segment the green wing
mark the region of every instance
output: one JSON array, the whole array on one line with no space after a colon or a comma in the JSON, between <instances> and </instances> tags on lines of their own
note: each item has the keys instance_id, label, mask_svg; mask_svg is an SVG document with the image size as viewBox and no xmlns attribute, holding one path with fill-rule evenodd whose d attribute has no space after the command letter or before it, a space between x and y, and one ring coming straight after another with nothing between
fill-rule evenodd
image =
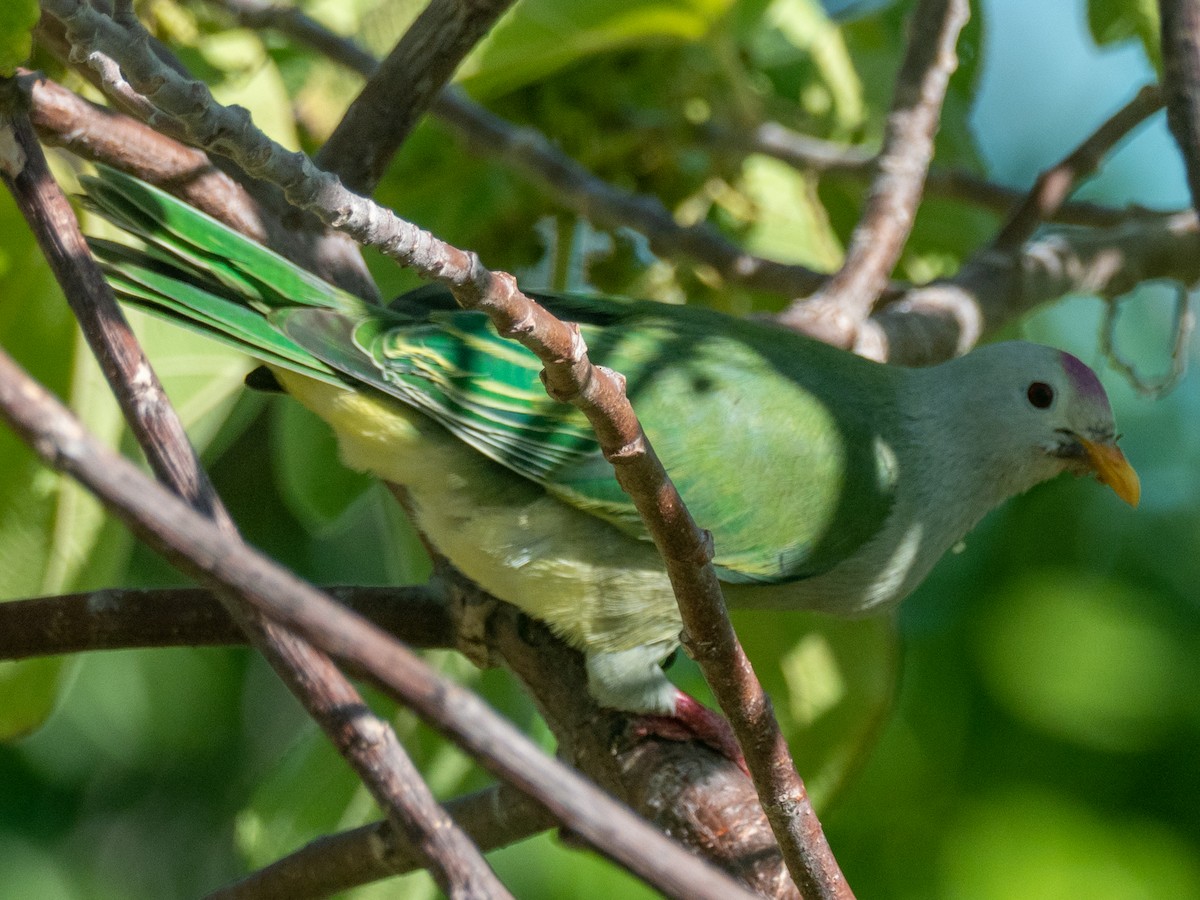
<instances>
[{"instance_id":1,"label":"green wing","mask_svg":"<svg viewBox=\"0 0 1200 900\"><path fill-rule=\"evenodd\" d=\"M812 576L833 566L876 532L890 509L896 473L890 443L897 426L889 417L891 381L883 368L777 329L689 307L561 295L537 295L555 315L578 322L593 360L625 374L630 398L656 450L698 522L714 534L717 564L728 581L777 582ZM108 169L87 183L90 205L145 244L139 248L96 241L95 248L118 295L275 364L327 382L381 391L426 414L471 447L559 497L640 539L648 538L633 505L619 487L581 412L548 398L539 380L540 363L530 352L497 335L484 314L455 308L444 291L425 288L384 309L348 295L160 191Z\"/></svg>"}]
</instances>

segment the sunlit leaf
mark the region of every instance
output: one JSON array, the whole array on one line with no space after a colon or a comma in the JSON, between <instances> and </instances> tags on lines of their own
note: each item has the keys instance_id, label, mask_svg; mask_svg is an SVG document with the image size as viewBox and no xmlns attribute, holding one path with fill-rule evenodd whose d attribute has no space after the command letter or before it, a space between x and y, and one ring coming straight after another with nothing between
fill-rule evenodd
<instances>
[{"instance_id":1,"label":"sunlit leaf","mask_svg":"<svg viewBox=\"0 0 1200 900\"><path fill-rule=\"evenodd\" d=\"M594 54L663 41L694 41L704 36L721 15L731 6L728 0L553 0L526 0L514 7L461 66L457 78L474 94L481 96L511 90Z\"/></svg>"}]
</instances>

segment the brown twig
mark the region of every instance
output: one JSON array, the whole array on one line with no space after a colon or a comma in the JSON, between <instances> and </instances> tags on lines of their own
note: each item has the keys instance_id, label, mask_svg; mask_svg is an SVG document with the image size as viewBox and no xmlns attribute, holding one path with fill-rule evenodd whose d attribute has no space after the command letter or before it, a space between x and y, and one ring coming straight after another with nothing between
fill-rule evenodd
<instances>
[{"instance_id":1,"label":"brown twig","mask_svg":"<svg viewBox=\"0 0 1200 900\"><path fill-rule=\"evenodd\" d=\"M86 593L14 600L0 604L0 659L11 660L48 655L131 648L229 645L246 643L246 636L216 596L205 588L171 588L148 590L107 589ZM324 587L333 598L411 646L425 648L449 648L455 645L454 628L441 592L430 586L390 587Z\"/></svg>"},{"instance_id":2,"label":"brown twig","mask_svg":"<svg viewBox=\"0 0 1200 900\"><path fill-rule=\"evenodd\" d=\"M375 881L413 871L421 867L421 862L409 846L385 820L351 830L322 837L236 882L207 894L206 900L261 900L272 897L294 900L317 900ZM445 803L447 811L465 832L485 851L507 846L550 828L555 823L542 806L508 785L497 785Z\"/></svg>"},{"instance_id":3,"label":"brown twig","mask_svg":"<svg viewBox=\"0 0 1200 900\"><path fill-rule=\"evenodd\" d=\"M1058 163L1040 174L1034 186L1014 210L991 244L993 249L1002 252L1017 251L1042 223L1059 211L1079 182L1096 171L1103 159L1122 138L1163 106L1162 94L1157 86L1149 85L1142 88L1134 98L1103 123L1084 141Z\"/></svg>"},{"instance_id":4,"label":"brown twig","mask_svg":"<svg viewBox=\"0 0 1200 900\"><path fill-rule=\"evenodd\" d=\"M1111 299L1123 296L1144 280L1164 279L1190 284L1200 279L1200 231L1194 214L1184 213L1144 220L1134 220L1115 228L1053 232L1029 242L1016 254L979 252L955 277L896 293L870 319L861 333L855 350L867 356L908 365L927 365L960 355L1019 316L1047 302L1069 294L1084 293Z\"/></svg>"},{"instance_id":5,"label":"brown twig","mask_svg":"<svg viewBox=\"0 0 1200 900\"><path fill-rule=\"evenodd\" d=\"M811 292L821 284L825 276L802 266L775 262L744 252L708 225L680 226L658 198L627 193L610 185L558 150L546 137L535 130L515 126L450 88L436 97L430 112L457 132L475 152L500 158L551 193L559 203L603 227L629 227L644 234L653 252L666 257L681 255L708 265L727 281L790 297ZM378 63L353 42L337 36L291 7L277 6L248 10L254 0L208 0L256 28L269 25L367 77L371 75Z\"/></svg>"},{"instance_id":6,"label":"brown twig","mask_svg":"<svg viewBox=\"0 0 1200 900\"><path fill-rule=\"evenodd\" d=\"M114 166L170 192L241 233L268 246L302 265L309 261L306 244L297 240L297 231L284 227L277 217L269 214L234 179L213 165L206 154L162 134L133 118L89 102L38 73L19 71L18 84L29 100L30 118L41 139L50 146L63 147L81 158Z\"/></svg>"},{"instance_id":7,"label":"brown twig","mask_svg":"<svg viewBox=\"0 0 1200 900\"><path fill-rule=\"evenodd\" d=\"M735 882L675 844L557 761L545 756L515 728L467 690L432 671L415 653L224 531L140 473L136 467L101 444L69 412L4 353L0 351L0 416L51 466L74 477L95 494L144 541L198 581L217 591L233 591L328 654L344 659L470 753L492 772L535 798L578 835L670 896L706 898L749 897ZM361 709L344 710L348 720L363 714Z\"/></svg>"},{"instance_id":8,"label":"brown twig","mask_svg":"<svg viewBox=\"0 0 1200 900\"><path fill-rule=\"evenodd\" d=\"M775 122L768 122L751 129L733 129L707 125L700 132L703 140L716 147L743 154L756 153L772 157L800 170L863 179L870 177L877 165L877 154L861 146L840 144L800 133ZM1028 192L1002 185L961 169L945 169L931 166L925 180L924 195L961 201L1006 215L1027 197ZM1112 227L1136 217L1149 217L1162 215L1138 206L1119 208L1086 201L1068 201L1045 211L1044 221L1066 224L1096 227Z\"/></svg>"},{"instance_id":9,"label":"brown twig","mask_svg":"<svg viewBox=\"0 0 1200 900\"><path fill-rule=\"evenodd\" d=\"M1108 302L1100 332L1099 350L1111 367L1123 375L1135 390L1147 397L1158 399L1172 390L1187 372L1191 337L1195 329L1196 317L1191 308L1190 288L1177 282L1173 285L1175 296L1171 346L1169 356L1170 364L1166 372L1158 378L1148 379L1140 374L1133 363L1120 354L1117 348L1116 330L1120 304L1116 299Z\"/></svg>"},{"instance_id":10,"label":"brown twig","mask_svg":"<svg viewBox=\"0 0 1200 900\"><path fill-rule=\"evenodd\" d=\"M1159 0L1163 65L1163 79L1168 125L1183 156L1193 207L1200 211L1200 4L1195 0Z\"/></svg>"},{"instance_id":11,"label":"brown twig","mask_svg":"<svg viewBox=\"0 0 1200 900\"><path fill-rule=\"evenodd\" d=\"M860 324L867 319L901 253L912 226L933 151L942 105L951 74L957 65L955 49L959 33L969 18L968 0L921 0L913 11L907 50L898 76L877 170L863 215L852 233L843 267L809 300L795 302L778 317L782 323L846 349L853 346Z\"/></svg>"},{"instance_id":12,"label":"brown twig","mask_svg":"<svg viewBox=\"0 0 1200 900\"><path fill-rule=\"evenodd\" d=\"M134 433L156 475L217 529L236 541L236 529L207 478L179 420L90 253L69 204L51 176L28 119L15 110L16 84L9 79L4 85L11 108L0 124L13 152L1 167L4 181L33 230ZM438 805L390 727L371 712L356 690L327 657L231 594L222 594L230 613L350 763L397 828L407 834L427 862L436 880L453 896L468 896L484 890L504 897L504 889L479 852Z\"/></svg>"},{"instance_id":13,"label":"brown twig","mask_svg":"<svg viewBox=\"0 0 1200 900\"><path fill-rule=\"evenodd\" d=\"M418 120L451 77L463 58L512 4L514 0L431 0L386 58L375 69L316 158L318 167L337 174L349 189L366 195L372 192L390 160Z\"/></svg>"},{"instance_id":14,"label":"brown twig","mask_svg":"<svg viewBox=\"0 0 1200 900\"><path fill-rule=\"evenodd\" d=\"M82 157L106 163L142 177L191 202L219 220L278 251L310 271L371 302L379 302L380 296L356 245L341 235L330 236L315 217L293 209L274 186L251 179L219 156L212 157L154 130L136 119L70 96L52 83L24 72L23 88L30 91L42 139L61 146L69 146ZM71 47L60 24L52 16L43 16L35 31L37 42L65 64L70 64ZM183 76L187 70L166 47L156 42L152 45L157 56ZM101 90L104 82L94 70L84 67L80 73ZM45 116L36 112L45 103ZM129 105L118 103L118 108L129 109Z\"/></svg>"}]
</instances>

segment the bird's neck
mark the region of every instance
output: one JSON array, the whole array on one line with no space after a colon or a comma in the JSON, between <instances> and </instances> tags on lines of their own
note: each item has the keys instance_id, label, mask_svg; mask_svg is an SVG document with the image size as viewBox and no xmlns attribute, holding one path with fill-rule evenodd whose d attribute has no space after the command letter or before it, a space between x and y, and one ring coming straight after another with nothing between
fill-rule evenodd
<instances>
[{"instance_id":1,"label":"bird's neck","mask_svg":"<svg viewBox=\"0 0 1200 900\"><path fill-rule=\"evenodd\" d=\"M930 547L939 555L958 543L990 510L1031 486L1021 472L993 441L984 440L963 425L977 419L978 401L968 380L949 376L938 368L910 370L903 417L914 460L913 496L909 499L924 526Z\"/></svg>"}]
</instances>

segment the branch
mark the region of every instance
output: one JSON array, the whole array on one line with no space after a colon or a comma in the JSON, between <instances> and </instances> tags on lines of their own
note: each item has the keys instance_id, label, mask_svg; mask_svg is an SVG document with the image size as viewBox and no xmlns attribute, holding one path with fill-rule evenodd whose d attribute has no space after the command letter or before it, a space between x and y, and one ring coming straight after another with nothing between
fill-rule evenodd
<instances>
[{"instance_id":1,"label":"branch","mask_svg":"<svg viewBox=\"0 0 1200 900\"><path fill-rule=\"evenodd\" d=\"M156 475L182 498L191 513L232 539L237 531L207 478L179 420L88 250L71 208L51 176L28 119L12 112L0 119L0 132L11 141L10 154L0 166L4 181L33 230L136 437ZM388 724L372 714L355 689L330 660L231 595L222 594L230 612L288 686L334 742L399 830L408 834L430 866L434 876L452 896L486 890L503 897L504 889L474 846L440 808ZM9 103L16 100L15 83L6 79Z\"/></svg>"},{"instance_id":2,"label":"branch","mask_svg":"<svg viewBox=\"0 0 1200 900\"><path fill-rule=\"evenodd\" d=\"M599 707L588 692L586 672L580 655L557 640L542 623L530 622L509 605L502 604L486 619L486 642L523 683L540 688L532 692L544 718L554 732L561 756L589 773L605 788L631 805L656 824L726 870L761 896L790 900L800 896L753 786L735 764L706 745L652 737L629 738L632 724L626 714ZM465 604L475 602L478 588L459 579L449 582L453 591L462 593ZM810 900L823 895L809 893Z\"/></svg>"},{"instance_id":3,"label":"branch","mask_svg":"<svg viewBox=\"0 0 1200 900\"><path fill-rule=\"evenodd\" d=\"M44 0L44 8L62 22L71 41L114 91L149 109L155 122L189 136L189 140L232 157L250 173L281 186L290 200L343 232L450 288L461 306L486 311L500 335L517 340L541 359L545 388L553 399L574 404L588 419L622 489L631 497L662 557L688 633L715 635L709 622L725 620L718 632L733 642L724 647L702 647L699 660L726 714L747 695L730 695L727 682L714 668L715 661L743 658L727 616L712 562L711 536L700 532L647 440L625 394L623 379L616 373L592 366L577 326L566 326L518 291L510 274L489 272L474 254L465 253L348 190L333 176L316 169L305 155L284 150L256 129L245 110L220 106L203 84L183 79L148 52L144 31L130 23L124 29L78 0ZM769 704L763 702L750 715L740 712L731 717L757 785L779 787L783 792L766 800L772 824L796 884L816 890L845 886L831 854L805 800L804 789L774 723L768 723ZM764 727L763 734L748 734L747 724ZM741 677L751 676L749 665L738 665Z\"/></svg>"},{"instance_id":4,"label":"branch","mask_svg":"<svg viewBox=\"0 0 1200 900\"><path fill-rule=\"evenodd\" d=\"M1040 225L1059 210L1080 181L1095 172L1103 159L1121 139L1162 107L1163 97L1157 86L1149 85L1142 88L1133 99L1102 124L1084 141L1058 163L1040 174L1034 186L1011 215L992 243L993 248L1003 252L1016 250L1029 239Z\"/></svg>"},{"instance_id":5,"label":"branch","mask_svg":"<svg viewBox=\"0 0 1200 900\"><path fill-rule=\"evenodd\" d=\"M582 657L506 604L477 597L478 589L458 580L453 591L473 594L470 602L494 602L499 608L486 620L491 644L509 667L530 688L559 743L560 753L685 845L699 851L763 896L786 898L796 893L756 794L738 768L703 745L650 738L613 747L613 737L630 731L629 716L597 707L587 691ZM245 639L211 592L200 587L149 591L119 590L11 601L0 605L0 660L65 653L153 646L190 646L243 643ZM463 636L442 583L420 588L328 588L337 600L414 647L454 647ZM385 876L386 857L376 865L346 863L338 869L345 874L358 871L363 879ZM302 866L315 874L317 864L311 856L306 863L280 861L262 872L265 878L280 864L288 878ZM455 816L478 843L482 834L468 822ZM331 839L350 856L357 852L337 839ZM359 859L378 849L373 845L358 852Z\"/></svg>"},{"instance_id":6,"label":"branch","mask_svg":"<svg viewBox=\"0 0 1200 900\"><path fill-rule=\"evenodd\" d=\"M94 592L0 602L0 660L116 649L244 644L247 638L214 593L203 588L172 588L151 590L106 589ZM411 646L425 648L454 648L455 630L442 593L433 587L346 587L323 588L331 597Z\"/></svg>"},{"instance_id":7,"label":"branch","mask_svg":"<svg viewBox=\"0 0 1200 900\"><path fill-rule=\"evenodd\" d=\"M1147 220L1134 220L1116 228L1055 231L1026 244L1016 253L980 252L955 277L902 291L890 296L865 325L855 349L863 355L904 365L930 365L963 353L1025 312L1068 294L1085 293L1112 300L1128 293L1142 281L1160 279L1190 284L1200 279L1200 231L1194 214L1184 213Z\"/></svg>"},{"instance_id":8,"label":"branch","mask_svg":"<svg viewBox=\"0 0 1200 900\"><path fill-rule=\"evenodd\" d=\"M700 130L701 138L712 146L745 154L761 154L781 161L799 170L865 179L871 175L877 166L878 156L861 146L840 144L797 132L775 122L768 122L747 130L724 128L710 124ZM942 169L932 165L925 180L924 194L969 203L999 213L1007 214L1027 197L1027 192L996 183L961 169ZM1138 206L1119 208L1086 201L1071 201L1043 211L1044 221L1084 226L1109 227L1121 224L1135 217L1151 217L1159 214Z\"/></svg>"},{"instance_id":9,"label":"branch","mask_svg":"<svg viewBox=\"0 0 1200 900\"><path fill-rule=\"evenodd\" d=\"M907 51L898 76L875 179L862 217L852 233L844 265L813 298L794 303L777 318L784 324L846 349L853 346L860 324L867 319L901 253L911 228L934 147L934 140L950 75L957 66L955 51L958 36L969 16L968 0L921 0L914 11Z\"/></svg>"},{"instance_id":10,"label":"branch","mask_svg":"<svg viewBox=\"0 0 1200 900\"><path fill-rule=\"evenodd\" d=\"M316 158L317 166L338 175L349 190L371 194L391 159L417 121L451 77L463 58L512 4L514 0L431 0L386 58L371 72L368 81Z\"/></svg>"},{"instance_id":11,"label":"branch","mask_svg":"<svg viewBox=\"0 0 1200 900\"><path fill-rule=\"evenodd\" d=\"M230 176L213 165L206 154L162 134L132 118L89 102L38 73L20 70L17 84L28 99L30 119L43 143L65 149L82 158L116 167L171 193L246 236L273 249L305 268L314 268L307 232L285 226L277 216L267 210Z\"/></svg>"},{"instance_id":12,"label":"branch","mask_svg":"<svg viewBox=\"0 0 1200 900\"><path fill-rule=\"evenodd\" d=\"M1167 109L1167 122L1183 156L1194 208L1200 210L1200 4L1195 0L1159 0L1161 27L1161 46L1163 58L1163 84Z\"/></svg>"},{"instance_id":13,"label":"branch","mask_svg":"<svg viewBox=\"0 0 1200 900\"><path fill-rule=\"evenodd\" d=\"M261 900L266 897L278 897L290 900L316 900L378 880L421 869L421 861L404 839L385 820L348 831L320 838L231 885L208 893L206 900ZM447 812L481 849L487 851L509 845L552 827L554 822L542 807L522 793L506 785L497 785L446 803Z\"/></svg>"},{"instance_id":14,"label":"branch","mask_svg":"<svg viewBox=\"0 0 1200 900\"><path fill-rule=\"evenodd\" d=\"M672 897L718 898L748 896L735 882L681 848L560 763L543 755L531 742L469 691L437 674L413 652L222 529L140 473L135 466L99 443L69 412L4 353L0 351L0 415L48 465L75 478L95 494L143 540L185 572L215 591L231 591L330 655L345 659L389 694L410 706L419 716L479 760L490 771L529 794L585 840ZM361 709L342 710L348 722L363 715Z\"/></svg>"},{"instance_id":15,"label":"branch","mask_svg":"<svg viewBox=\"0 0 1200 900\"><path fill-rule=\"evenodd\" d=\"M459 134L474 152L499 158L551 193L557 202L604 228L629 227L645 235L653 252L664 257L685 256L712 268L726 281L789 297L809 293L819 286L825 276L802 266L772 261L744 252L707 224L681 227L658 198L623 192L587 171L584 167L558 150L546 137L532 128L519 128L473 102L455 89L444 90L433 103L432 114ZM252 27L273 27L367 77L377 68L376 60L349 40L339 37L292 7L274 6L249 12L252 0L207 0L233 13L240 21Z\"/></svg>"},{"instance_id":16,"label":"branch","mask_svg":"<svg viewBox=\"0 0 1200 900\"><path fill-rule=\"evenodd\" d=\"M1120 303L1114 299L1108 302L1100 335L1100 352L1114 369L1125 376L1126 380L1142 395L1156 399L1160 398L1175 387L1187 371L1191 337L1195 328L1195 315L1192 310L1190 292L1186 285L1175 283L1175 306L1172 329L1173 335L1169 356L1170 364L1165 374L1153 380L1146 379L1137 370L1134 364L1122 356L1117 350L1116 330Z\"/></svg>"}]
</instances>

